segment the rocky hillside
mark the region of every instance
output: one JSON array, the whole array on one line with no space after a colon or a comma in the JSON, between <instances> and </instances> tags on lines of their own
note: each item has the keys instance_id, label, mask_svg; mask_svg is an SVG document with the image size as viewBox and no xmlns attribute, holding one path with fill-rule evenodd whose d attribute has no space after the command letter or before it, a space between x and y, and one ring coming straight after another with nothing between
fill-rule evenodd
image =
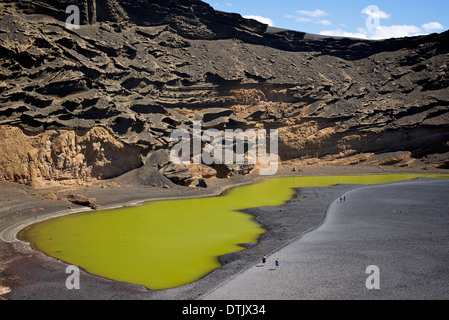
<instances>
[{"instance_id":1,"label":"rocky hillside","mask_svg":"<svg viewBox=\"0 0 449 320\"><path fill-rule=\"evenodd\" d=\"M172 146L170 134L175 128L191 128L194 120L201 120L204 128L228 129L251 128L279 129L279 156L282 161L296 161L304 164L325 161L344 164L367 163L410 165L416 158L439 168L449 168L449 32L419 37L378 41L323 37L272 28L253 20L244 19L240 15L218 12L199 0L105 0L57 0L49 2L41 0L10 0L0 2L0 151L0 180L17 181L38 187L86 182L114 177L145 165L154 169L150 174L162 174L178 183L190 184L194 179L250 172L251 168L238 167L176 166L168 162L168 151ZM65 28L67 4L75 4L80 8L82 25L78 31Z\"/></svg>"}]
</instances>

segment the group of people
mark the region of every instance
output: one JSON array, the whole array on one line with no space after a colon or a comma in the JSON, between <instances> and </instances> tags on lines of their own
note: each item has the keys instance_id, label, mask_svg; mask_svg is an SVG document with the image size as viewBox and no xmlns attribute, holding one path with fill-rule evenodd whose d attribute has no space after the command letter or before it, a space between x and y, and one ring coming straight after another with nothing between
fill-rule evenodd
<instances>
[{"instance_id":1,"label":"group of people","mask_svg":"<svg viewBox=\"0 0 449 320\"><path fill-rule=\"evenodd\" d=\"M262 259L262 265L265 266L267 261L267 258L265 254ZM278 269L279 269L279 258L276 258L275 263L275 268Z\"/></svg>"}]
</instances>

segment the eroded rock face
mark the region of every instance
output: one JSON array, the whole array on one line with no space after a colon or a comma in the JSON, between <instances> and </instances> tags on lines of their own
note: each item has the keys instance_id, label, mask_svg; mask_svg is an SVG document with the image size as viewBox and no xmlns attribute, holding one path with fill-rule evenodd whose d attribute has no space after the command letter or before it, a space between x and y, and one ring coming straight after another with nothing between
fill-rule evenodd
<instances>
[{"instance_id":1,"label":"eroded rock face","mask_svg":"<svg viewBox=\"0 0 449 320\"><path fill-rule=\"evenodd\" d=\"M83 184L91 181L111 178L119 175L141 166L140 148L124 144L113 137L107 129L95 127L91 129L71 130L48 130L39 134L32 134L15 127L4 125L0 127L0 148L2 152L0 156L0 180L18 182L30 185L35 188L43 188L63 184Z\"/></svg>"},{"instance_id":2,"label":"eroded rock face","mask_svg":"<svg viewBox=\"0 0 449 320\"><path fill-rule=\"evenodd\" d=\"M0 179L39 185L55 182L86 181L111 177L135 168L148 159L156 159L155 167L175 180L188 181L192 170L180 170L162 158L150 156L174 146L169 136L175 128L192 128L193 121L201 121L203 129L214 128L219 130L256 128L279 129L279 156L282 161L337 161L353 163L373 155L396 152L410 152L410 159L422 158L430 165L447 167L447 161L441 155L449 154L449 68L449 32L420 37L374 41L320 37L302 33L275 29L237 15L214 11L209 5L197 0L168 1L150 0L69 1L81 8L83 26L78 30L65 29L67 1L11 0L0 4L0 124L6 141L1 141L3 157Z\"/></svg>"}]
</instances>

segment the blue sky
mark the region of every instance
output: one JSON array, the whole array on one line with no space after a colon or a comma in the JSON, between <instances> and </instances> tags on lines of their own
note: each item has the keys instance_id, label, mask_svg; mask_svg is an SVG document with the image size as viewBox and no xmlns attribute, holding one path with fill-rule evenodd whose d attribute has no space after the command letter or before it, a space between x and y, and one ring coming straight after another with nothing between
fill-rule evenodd
<instances>
[{"instance_id":1,"label":"blue sky","mask_svg":"<svg viewBox=\"0 0 449 320\"><path fill-rule=\"evenodd\" d=\"M276 27L323 35L344 36L371 39L383 39L397 37L412 36L436 32L440 33L449 29L449 0L374 0L364 1L346 0L342 1L334 0L296 1L286 0L202 0L216 9L221 11L238 13L245 17L251 17Z\"/></svg>"}]
</instances>

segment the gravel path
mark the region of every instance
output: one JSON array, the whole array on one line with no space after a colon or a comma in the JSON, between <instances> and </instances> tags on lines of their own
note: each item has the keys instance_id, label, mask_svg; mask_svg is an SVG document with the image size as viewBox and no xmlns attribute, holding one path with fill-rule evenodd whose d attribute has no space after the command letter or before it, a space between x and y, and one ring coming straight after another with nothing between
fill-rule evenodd
<instances>
[{"instance_id":1,"label":"gravel path","mask_svg":"<svg viewBox=\"0 0 449 320\"><path fill-rule=\"evenodd\" d=\"M330 205L326 220L320 227L269 256L265 267L256 264L242 272L212 291L204 295L202 299L217 300L232 300L341 299L449 299L449 244L449 181L442 180L419 179L414 181L359 187L346 192L346 202L340 203L339 198ZM366 273L367 267L372 265L377 266L380 272L379 277L380 289L368 290L366 286L367 279L373 273ZM280 258L280 268L276 271L273 264L276 258Z\"/></svg>"}]
</instances>

